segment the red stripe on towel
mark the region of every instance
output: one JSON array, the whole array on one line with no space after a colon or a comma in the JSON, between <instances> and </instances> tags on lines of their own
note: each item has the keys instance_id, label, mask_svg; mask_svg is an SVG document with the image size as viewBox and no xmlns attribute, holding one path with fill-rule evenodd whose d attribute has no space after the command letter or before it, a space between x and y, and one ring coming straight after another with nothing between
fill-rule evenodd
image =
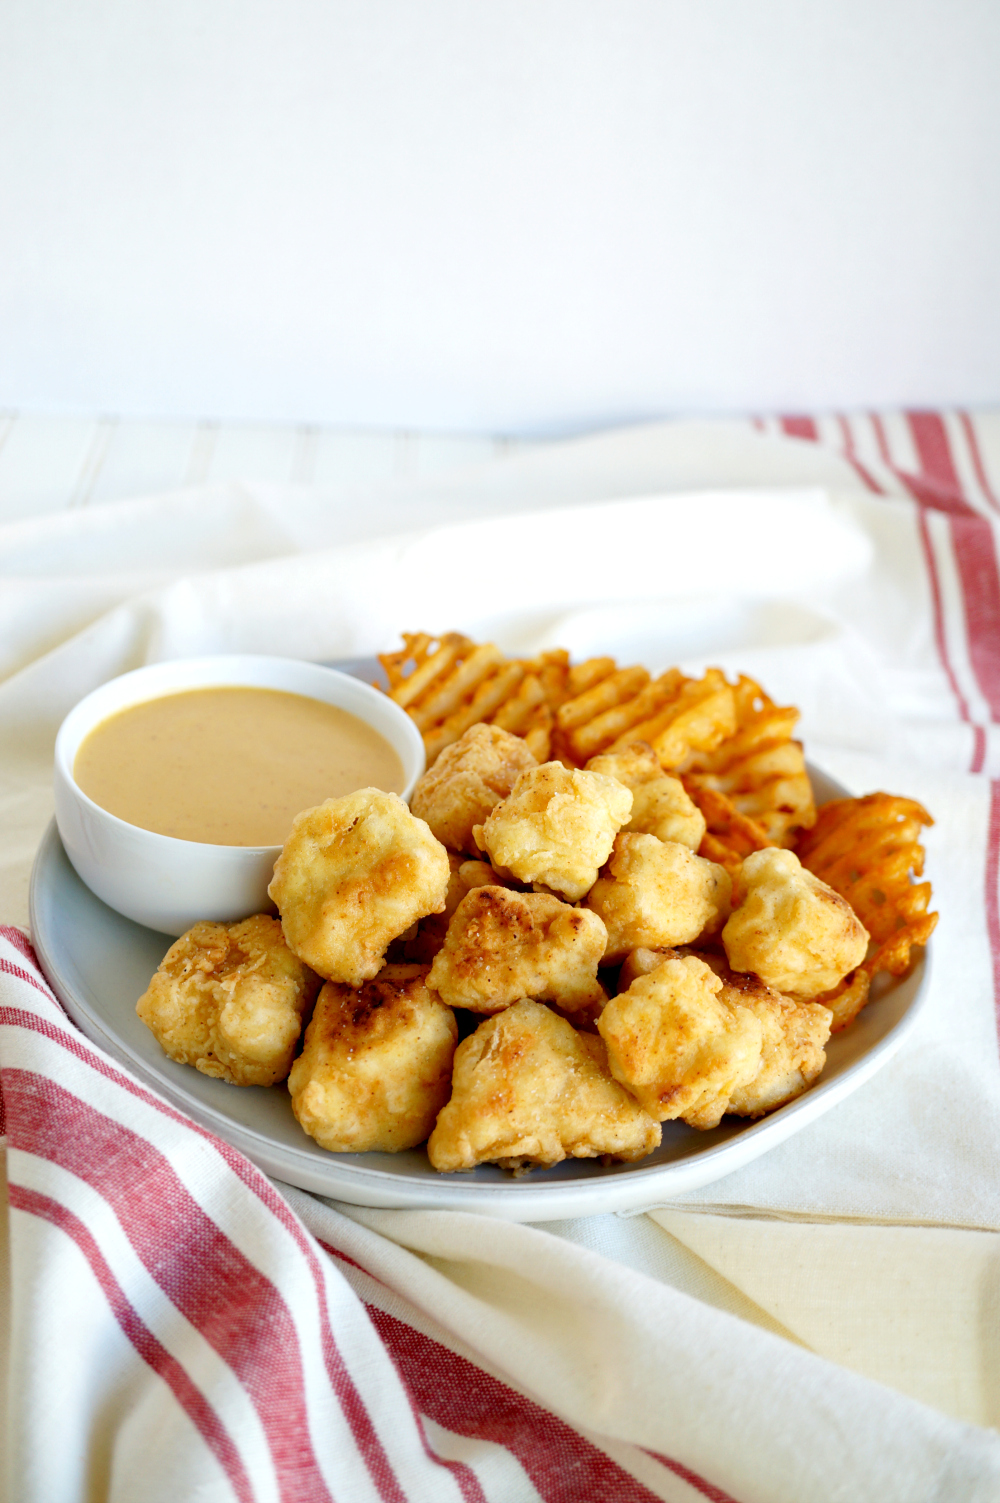
<instances>
[{"instance_id":1,"label":"red stripe on towel","mask_svg":"<svg viewBox=\"0 0 1000 1503\"><path fill-rule=\"evenodd\" d=\"M115 1320L140 1357L169 1387L219 1462L238 1499L253 1503L254 1492L236 1447L218 1416L182 1366L163 1346L142 1320L127 1298L88 1228L76 1215L54 1199L12 1182L8 1188L11 1206L48 1222L71 1238L86 1259L104 1294Z\"/></svg>"},{"instance_id":2,"label":"red stripe on towel","mask_svg":"<svg viewBox=\"0 0 1000 1503\"><path fill-rule=\"evenodd\" d=\"M982 493L994 510L1000 512L1000 501L992 488L986 471L973 421L967 412L961 411L957 415L967 442L974 471Z\"/></svg>"},{"instance_id":3,"label":"red stripe on towel","mask_svg":"<svg viewBox=\"0 0 1000 1503\"><path fill-rule=\"evenodd\" d=\"M817 425L812 417L800 415L788 415L779 418L780 425L785 434L790 437L807 440L817 441L819 437Z\"/></svg>"},{"instance_id":4,"label":"red stripe on towel","mask_svg":"<svg viewBox=\"0 0 1000 1503\"><path fill-rule=\"evenodd\" d=\"M368 1306L370 1316L412 1392L419 1408L443 1428L502 1446L517 1459L546 1503L654 1503L655 1495L608 1456L557 1417L434 1340L374 1306Z\"/></svg>"},{"instance_id":5,"label":"red stripe on towel","mask_svg":"<svg viewBox=\"0 0 1000 1503\"><path fill-rule=\"evenodd\" d=\"M282 1497L302 1503L332 1503L311 1445L298 1334L290 1311L276 1286L253 1266L198 1205L166 1159L147 1139L99 1112L52 1081L27 1070L13 1069L2 1072L10 1141L13 1147L56 1163L94 1188L113 1210L141 1261L169 1298L236 1374L258 1412L278 1474Z\"/></svg>"}]
</instances>

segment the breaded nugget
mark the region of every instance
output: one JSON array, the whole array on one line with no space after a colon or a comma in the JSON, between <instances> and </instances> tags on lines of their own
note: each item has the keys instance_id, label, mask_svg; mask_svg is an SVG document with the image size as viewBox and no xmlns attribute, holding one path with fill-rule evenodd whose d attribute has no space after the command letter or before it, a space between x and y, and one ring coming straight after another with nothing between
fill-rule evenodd
<instances>
[{"instance_id":1,"label":"breaded nugget","mask_svg":"<svg viewBox=\"0 0 1000 1503\"><path fill-rule=\"evenodd\" d=\"M355 987L377 975L388 944L426 915L443 911L450 873L447 851L398 796L369 787L298 814L277 862L268 892L279 908L285 937L292 950L323 977Z\"/></svg>"},{"instance_id":2,"label":"breaded nugget","mask_svg":"<svg viewBox=\"0 0 1000 1503\"><path fill-rule=\"evenodd\" d=\"M747 1007L755 1014L762 1026L762 1046L760 1066L752 1081L733 1091L726 1109L729 1113L755 1117L763 1115L796 1098L820 1075L825 1063L825 1047L830 1035L833 1015L829 1009L816 1002L798 1002L775 991L754 975L734 972L719 962L717 971L724 983L719 998L732 1008Z\"/></svg>"},{"instance_id":3,"label":"breaded nugget","mask_svg":"<svg viewBox=\"0 0 1000 1503\"><path fill-rule=\"evenodd\" d=\"M597 1030L607 1045L610 1071L658 1121L680 1118L700 1130L716 1127L727 1109L732 1094L753 1081L760 1068L763 1033L761 1022L750 1008L729 1006L720 995L724 984L705 962L693 956L667 959L609 1002L597 1022Z\"/></svg>"},{"instance_id":4,"label":"breaded nugget","mask_svg":"<svg viewBox=\"0 0 1000 1503\"><path fill-rule=\"evenodd\" d=\"M479 886L462 899L449 925L444 945L435 957L427 983L448 1005L482 1013L496 1013L521 998L553 1001L565 1012L602 1005L607 996L596 977L607 939L605 926L595 913L573 907L551 895L513 892L499 885Z\"/></svg>"},{"instance_id":5,"label":"breaded nugget","mask_svg":"<svg viewBox=\"0 0 1000 1503\"><path fill-rule=\"evenodd\" d=\"M613 777L632 790L633 796L631 819L626 828L627 832L652 834L664 841L674 841L696 852L706 832L706 819L692 800L679 779L664 773L651 746L639 740L622 751L597 755L586 762L586 770Z\"/></svg>"},{"instance_id":6,"label":"breaded nugget","mask_svg":"<svg viewBox=\"0 0 1000 1503\"><path fill-rule=\"evenodd\" d=\"M497 726L480 723L472 726L455 742L444 749L418 783L411 800L412 812L427 823L433 834L453 851L479 853L472 834L473 826L483 822L494 807L509 795L519 773L538 765L524 739Z\"/></svg>"},{"instance_id":7,"label":"breaded nugget","mask_svg":"<svg viewBox=\"0 0 1000 1503\"><path fill-rule=\"evenodd\" d=\"M335 983L324 985L306 1033L303 1051L292 1068L289 1083L293 1111L302 1128L324 1148L332 1152L401 1151L425 1140L450 1092L452 1062L458 1035L454 1014L426 988L426 966L389 965L358 989Z\"/></svg>"},{"instance_id":8,"label":"breaded nugget","mask_svg":"<svg viewBox=\"0 0 1000 1503\"><path fill-rule=\"evenodd\" d=\"M289 950L277 920L261 914L231 925L200 921L173 943L135 1009L170 1058L231 1084L270 1086L288 1074L306 1010L312 1005L321 980Z\"/></svg>"},{"instance_id":9,"label":"breaded nugget","mask_svg":"<svg viewBox=\"0 0 1000 1503\"><path fill-rule=\"evenodd\" d=\"M605 963L615 963L637 948L659 949L692 942L701 936L716 932L726 920L730 905L731 880L724 868L692 853L687 847L674 842L664 842L649 834L621 834L615 838L613 854L606 868L589 893L585 903L603 919L609 933Z\"/></svg>"},{"instance_id":10,"label":"breaded nugget","mask_svg":"<svg viewBox=\"0 0 1000 1503\"><path fill-rule=\"evenodd\" d=\"M488 861L463 858L459 853L449 852L450 875L443 912L429 916L412 927L390 947L389 960L430 964L443 945L450 921L462 899L475 888L486 885L506 885L504 880L495 873Z\"/></svg>"},{"instance_id":11,"label":"breaded nugget","mask_svg":"<svg viewBox=\"0 0 1000 1503\"><path fill-rule=\"evenodd\" d=\"M680 957L680 952L672 946L657 950L640 946L626 956L619 973L617 989L619 993L626 991L633 981L654 970L667 959Z\"/></svg>"},{"instance_id":12,"label":"breaded nugget","mask_svg":"<svg viewBox=\"0 0 1000 1503\"><path fill-rule=\"evenodd\" d=\"M643 1157L660 1144L660 1127L610 1075L601 1039L577 1031L566 1021L538 1002L522 1000L481 1024L456 1050L451 1099L441 1112L427 1146L431 1164L441 1172L473 1169L479 1163L493 1162L517 1170L532 1166L551 1166L568 1157L610 1157L630 1161Z\"/></svg>"},{"instance_id":13,"label":"breaded nugget","mask_svg":"<svg viewBox=\"0 0 1000 1503\"><path fill-rule=\"evenodd\" d=\"M846 901L804 867L792 852L771 847L746 856L734 893L735 907L721 934L730 966L734 971L753 972L775 990L805 1001L833 988L866 957L869 935Z\"/></svg>"},{"instance_id":14,"label":"breaded nugget","mask_svg":"<svg viewBox=\"0 0 1000 1503\"><path fill-rule=\"evenodd\" d=\"M575 902L587 893L611 850L615 834L628 821L632 804L632 792L616 780L596 773L568 769L558 762L549 762L520 774L509 797L492 811L484 823L475 827L474 834L478 847L488 852L493 866L525 883L538 883Z\"/></svg>"}]
</instances>

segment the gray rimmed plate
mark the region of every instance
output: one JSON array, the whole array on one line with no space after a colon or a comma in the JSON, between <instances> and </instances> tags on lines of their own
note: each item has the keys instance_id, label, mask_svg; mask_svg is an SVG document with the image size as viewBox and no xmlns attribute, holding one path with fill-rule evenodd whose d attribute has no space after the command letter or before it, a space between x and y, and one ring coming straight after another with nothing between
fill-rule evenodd
<instances>
[{"instance_id":1,"label":"gray rimmed plate","mask_svg":"<svg viewBox=\"0 0 1000 1503\"><path fill-rule=\"evenodd\" d=\"M135 1013L135 1004L171 942L168 937L132 923L102 903L83 883L68 861L53 820L38 851L31 879L30 908L33 940L45 974L72 1019L91 1040L204 1127L217 1134L271 1175L320 1194L357 1205L474 1211L519 1221L540 1221L640 1207L672 1198L728 1175L806 1126L868 1080L897 1050L915 1020L926 991L927 958L920 954L910 974L877 994L850 1029L830 1040L826 1067L819 1083L793 1102L755 1123L729 1117L715 1130L704 1134L679 1123L664 1123L661 1148L640 1163L605 1165L593 1160L573 1160L515 1180L493 1165L445 1177L432 1170L423 1148L394 1154L334 1155L320 1148L297 1126L285 1088L235 1088L168 1059ZM844 794L843 788L814 768L810 769L819 803Z\"/></svg>"}]
</instances>

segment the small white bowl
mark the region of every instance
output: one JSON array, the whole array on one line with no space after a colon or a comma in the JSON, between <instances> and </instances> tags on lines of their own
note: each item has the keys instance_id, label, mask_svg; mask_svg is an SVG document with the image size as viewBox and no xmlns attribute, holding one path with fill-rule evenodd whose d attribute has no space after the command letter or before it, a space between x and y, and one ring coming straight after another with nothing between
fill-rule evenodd
<instances>
[{"instance_id":1,"label":"small white bowl","mask_svg":"<svg viewBox=\"0 0 1000 1503\"><path fill-rule=\"evenodd\" d=\"M269 908L266 890L281 846L245 847L205 844L174 838L133 826L102 808L79 789L73 775L75 756L86 735L107 717L130 706L181 691L208 687L249 686L282 690L335 705L365 721L388 741L401 759L406 784L401 797L408 799L426 764L422 739L411 718L383 693L349 675L308 662L271 656L223 655L170 661L135 670L108 682L84 698L63 721L55 746L55 813L59 832L69 860L85 884L109 906L136 922L169 935L178 936L200 919L230 922Z\"/></svg>"}]
</instances>

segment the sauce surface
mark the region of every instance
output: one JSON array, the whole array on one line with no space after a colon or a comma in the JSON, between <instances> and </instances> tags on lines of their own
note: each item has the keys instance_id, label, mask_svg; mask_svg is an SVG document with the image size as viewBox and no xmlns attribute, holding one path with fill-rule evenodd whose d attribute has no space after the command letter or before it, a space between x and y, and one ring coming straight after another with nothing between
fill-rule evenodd
<instances>
[{"instance_id":1,"label":"sauce surface","mask_svg":"<svg viewBox=\"0 0 1000 1503\"><path fill-rule=\"evenodd\" d=\"M257 687L220 687L178 692L126 708L103 721L81 742L72 771L79 788L103 809L140 828L199 843L244 846L283 845L297 812L369 785L400 794L405 784L401 760L385 738L357 717L340 708L301 695Z\"/></svg>"}]
</instances>

